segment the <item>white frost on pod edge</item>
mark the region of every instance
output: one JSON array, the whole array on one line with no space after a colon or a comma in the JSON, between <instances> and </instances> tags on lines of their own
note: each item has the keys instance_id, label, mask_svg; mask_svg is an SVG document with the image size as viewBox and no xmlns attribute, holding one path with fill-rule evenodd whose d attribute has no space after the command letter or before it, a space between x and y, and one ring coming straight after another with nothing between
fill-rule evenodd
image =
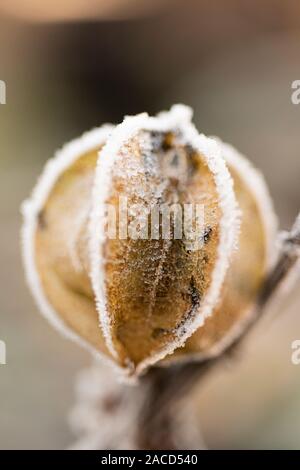
<instances>
[{"instance_id":1,"label":"white frost on pod edge","mask_svg":"<svg viewBox=\"0 0 300 470\"><path fill-rule=\"evenodd\" d=\"M205 319L212 314L213 308L218 300L223 282L228 268L231 255L236 244L240 224L238 208L233 189L233 182L221 153L221 148L214 140L198 133L191 121L192 110L184 105L174 105L170 111L161 113L156 117L150 117L145 113L135 116L125 118L123 122L115 128L105 146L101 151L101 158L98 159L93 194L93 205L90 222L90 258L92 262L91 274L93 287L96 297L96 302L100 321L108 349L115 358L117 353L112 340L110 317L107 310L104 271L104 260L102 254L102 248L105 241L105 232L104 221L101 216L104 212L105 203L110 195L111 176L115 162L123 145L136 135L140 131L150 131L165 132L180 129L184 143L189 144L204 157L209 169L213 175L219 197L219 202L222 214L220 225L220 239L218 248L217 259L212 275L211 285L195 318L185 323L177 332L175 340L159 352L152 355L139 364L136 370L136 374L140 374L144 370L173 352L177 348L184 345L187 339L200 327L204 324Z\"/></svg>"},{"instance_id":2,"label":"white frost on pod edge","mask_svg":"<svg viewBox=\"0 0 300 470\"><path fill-rule=\"evenodd\" d=\"M270 271L278 259L279 248L277 244L278 224L278 220L275 213L271 197L266 183L263 174L256 168L252 164L249 160L231 145L223 142L220 138L213 136L212 138L218 143L222 151L222 156L229 165L238 172L246 187L248 187L255 199L261 216L265 231L267 248L266 263L266 273ZM242 319L237 322L223 338L205 353L196 353L186 356L179 357L178 362L183 363L192 361L195 362L200 361L216 357L222 353L225 349L231 345L234 341L247 326L256 310L255 306L251 306L245 313ZM169 366L168 361L165 366Z\"/></svg>"},{"instance_id":3,"label":"white frost on pod edge","mask_svg":"<svg viewBox=\"0 0 300 470\"><path fill-rule=\"evenodd\" d=\"M222 140L217 137L212 137L220 146L222 150L222 155L227 163L236 169L246 186L250 189L256 200L265 230L267 242L267 271L275 264L278 254L278 248L276 245L276 236L278 232L278 220L274 209L272 200L263 174L243 155L231 145L222 141Z\"/></svg>"},{"instance_id":4,"label":"white frost on pod edge","mask_svg":"<svg viewBox=\"0 0 300 470\"><path fill-rule=\"evenodd\" d=\"M58 150L53 158L47 161L43 171L36 184L29 199L23 202L21 209L23 217L23 224L21 232L21 237L23 264L28 285L41 314L48 320L51 325L67 338L73 340L93 354L96 358L108 363L124 375L123 371L110 359L106 356L102 354L94 348L78 334L68 327L48 301L41 284L39 274L36 267L34 241L37 224L38 215L46 202L52 189L60 175L70 167L79 157L105 143L113 129L112 125L107 124L85 133L80 137L64 145L62 149Z\"/></svg>"}]
</instances>

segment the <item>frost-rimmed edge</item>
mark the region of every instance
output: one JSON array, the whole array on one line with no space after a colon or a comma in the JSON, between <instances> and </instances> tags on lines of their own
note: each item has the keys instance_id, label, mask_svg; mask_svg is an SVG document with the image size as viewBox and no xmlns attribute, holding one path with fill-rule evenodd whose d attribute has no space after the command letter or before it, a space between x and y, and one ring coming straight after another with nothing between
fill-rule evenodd
<instances>
[{"instance_id":1,"label":"frost-rimmed edge","mask_svg":"<svg viewBox=\"0 0 300 470\"><path fill-rule=\"evenodd\" d=\"M268 271L275 263L278 255L278 251L276 243L276 235L278 232L279 223L274 208L272 199L266 181L262 172L251 163L247 158L231 145L222 141L218 138L213 138L218 142L221 147L226 162L238 171L239 175L245 183L250 189L256 200L257 204L265 230L267 249L267 255L266 270Z\"/></svg>"},{"instance_id":2,"label":"frost-rimmed edge","mask_svg":"<svg viewBox=\"0 0 300 470\"><path fill-rule=\"evenodd\" d=\"M111 321L106 306L106 298L104 264L101 248L105 241L104 225L103 216L105 203L109 197L110 193L111 172L121 147L132 138L141 130L164 132L176 129L181 129L183 139L204 157L209 168L213 175L219 197L219 201L222 214L220 222L220 237L216 263L212 275L211 283L200 309L200 313L196 314L193 320L187 321L177 330L175 340L137 365L133 375L139 375L147 368L165 357L179 347L183 346L186 341L204 322L212 313L214 306L218 300L220 292L229 264L230 257L236 245L239 228L239 212L233 189L233 181L221 153L221 148L215 140L198 133L195 127L191 122L192 112L191 108L183 105L174 105L169 112L163 112L154 118L145 113L135 116L125 117L124 121L115 128L106 144L101 151L101 156L98 160L94 182L93 201L90 223L90 244L91 276L93 287L96 297L96 303L100 321L108 349L114 357L118 359L118 353L113 343L111 332Z\"/></svg>"},{"instance_id":3,"label":"frost-rimmed edge","mask_svg":"<svg viewBox=\"0 0 300 470\"><path fill-rule=\"evenodd\" d=\"M38 272L36 268L34 249L34 240L37 224L37 217L40 211L43 207L51 191L59 176L82 155L105 143L115 126L106 124L98 128L93 129L85 133L80 137L73 140L66 144L59 150L55 154L53 158L47 161L41 174L29 198L22 203L21 208L21 212L23 216L23 222L21 230L21 248L26 280L31 292L40 312L48 321L57 330L65 337L72 340L90 352L97 359L107 363L123 375L124 371L111 359L98 350L71 329L65 323L49 302L43 290Z\"/></svg>"},{"instance_id":4,"label":"frost-rimmed edge","mask_svg":"<svg viewBox=\"0 0 300 470\"><path fill-rule=\"evenodd\" d=\"M227 164L237 171L238 174L255 198L265 232L266 240L266 257L265 272L268 273L277 261L279 250L277 241L278 229L279 225L267 184L261 171L254 166L246 157L230 144L224 142L218 137L211 137L218 143L222 150L222 154ZM171 358L158 365L164 367L168 367L169 365L178 363L182 364L188 362L200 362L217 356L234 342L234 341L247 326L256 310L254 306L250 306L244 313L243 318L230 328L227 334L208 351L204 353L198 352L180 356L175 359Z\"/></svg>"}]
</instances>

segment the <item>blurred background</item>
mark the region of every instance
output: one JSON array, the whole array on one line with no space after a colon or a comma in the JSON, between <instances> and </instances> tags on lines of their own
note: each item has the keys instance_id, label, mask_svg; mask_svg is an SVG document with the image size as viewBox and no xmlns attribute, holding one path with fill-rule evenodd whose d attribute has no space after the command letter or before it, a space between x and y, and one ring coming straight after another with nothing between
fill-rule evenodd
<instances>
[{"instance_id":1,"label":"blurred background","mask_svg":"<svg viewBox=\"0 0 300 470\"><path fill-rule=\"evenodd\" d=\"M300 107L291 103L291 83L300 78L300 3L296 0L113 0L77 0L42 2L35 0L0 0L0 79L7 83L7 105L0 105L0 164L1 264L0 338L7 343L7 366L0 366L0 449L61 449L71 444L73 438L65 419L74 399L73 385L75 374L91 361L87 353L58 335L38 313L24 281L19 249L20 203L29 193L46 160L65 142L104 122L120 122L124 115L145 111L155 113L179 101L194 107L196 123L200 131L218 136L233 144L264 171L282 227L288 227L300 207ZM291 364L291 341L300 338L300 298L298 285L282 305L278 306L270 319L263 321L247 346L231 365L211 376L196 394L197 410L207 446L211 448L285 448L300 449L300 368Z\"/></svg>"}]
</instances>

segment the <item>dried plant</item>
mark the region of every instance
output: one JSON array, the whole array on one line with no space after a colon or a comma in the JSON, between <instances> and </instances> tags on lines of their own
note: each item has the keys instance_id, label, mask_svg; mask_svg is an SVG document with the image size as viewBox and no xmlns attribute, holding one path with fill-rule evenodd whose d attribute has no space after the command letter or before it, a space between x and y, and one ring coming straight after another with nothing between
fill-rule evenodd
<instances>
[{"instance_id":1,"label":"dried plant","mask_svg":"<svg viewBox=\"0 0 300 470\"><path fill-rule=\"evenodd\" d=\"M278 238L277 224L268 190L261 174L233 148L217 139L200 135L191 122L191 110L184 106L178 105L154 118L144 114L127 118L117 126L103 126L66 145L47 165L30 199L24 203L23 250L25 268L30 287L42 313L65 335L78 341L107 365L105 371L96 363L78 382L78 402L71 416L73 426L81 436L75 448L195 448L203 446L186 399L192 387L239 345L263 312L266 304L297 263L299 255L300 223L299 217L292 230ZM201 223L196 225L192 219L194 208L201 208ZM122 378L123 384L114 381L116 375ZM114 424L117 417L119 425L117 434Z\"/></svg>"}]
</instances>

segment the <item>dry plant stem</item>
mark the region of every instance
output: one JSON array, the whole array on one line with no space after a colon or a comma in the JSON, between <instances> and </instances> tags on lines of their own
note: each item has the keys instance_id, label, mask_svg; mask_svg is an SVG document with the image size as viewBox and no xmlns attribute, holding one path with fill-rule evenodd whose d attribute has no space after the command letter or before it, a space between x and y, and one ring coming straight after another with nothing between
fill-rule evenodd
<instances>
[{"instance_id":1,"label":"dry plant stem","mask_svg":"<svg viewBox=\"0 0 300 470\"><path fill-rule=\"evenodd\" d=\"M277 263L270 273L257 300L257 307L254 314L238 337L219 355L201 362L196 362L165 368L153 368L143 379L147 386L147 395L140 416L138 443L138 447L144 449L176 449L176 443L174 439L173 420L174 413L172 413L179 401L189 393L195 385L217 366L230 359L250 331L265 311L265 307L276 293L279 287L286 278L299 259L300 255L300 212L291 230L283 234L281 247Z\"/></svg>"}]
</instances>

